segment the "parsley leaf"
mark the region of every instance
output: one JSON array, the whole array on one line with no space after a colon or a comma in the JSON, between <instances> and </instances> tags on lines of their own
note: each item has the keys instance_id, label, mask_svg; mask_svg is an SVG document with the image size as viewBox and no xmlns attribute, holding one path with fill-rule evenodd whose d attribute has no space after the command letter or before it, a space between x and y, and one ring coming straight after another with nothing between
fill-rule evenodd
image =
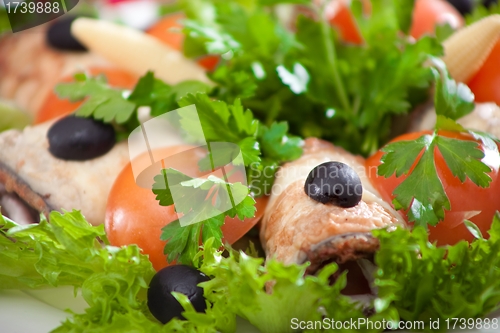
<instances>
[{"instance_id":1,"label":"parsley leaf","mask_svg":"<svg viewBox=\"0 0 500 333\"><path fill-rule=\"evenodd\" d=\"M218 86L210 93L214 97L229 102L238 99L269 127L274 122L287 121L291 132L303 137L312 136L322 137L346 148L350 151L367 155L377 149L391 137L390 126L394 116L407 114L411 108L424 99L432 78L430 70L423 65L428 55L440 55L443 50L435 38L425 37L414 43L400 32L408 30L411 23L411 11L413 0L404 1L378 0L372 1L372 15L363 14L361 1L352 1L352 9L364 41L363 45L353 45L339 40L336 31L332 29L317 4L309 2L309 9L322 19L318 21L302 17L295 22L287 22L294 25L296 33L292 33L279 19L275 12L257 1L240 2L236 1L198 0L196 6L204 8L196 12L188 1L184 2L189 19L184 32L191 40L207 53L219 53L222 59L217 69L210 77Z\"/></svg>"},{"instance_id":2,"label":"parsley leaf","mask_svg":"<svg viewBox=\"0 0 500 333\"><path fill-rule=\"evenodd\" d=\"M436 114L444 116L454 120L456 120L472 112L474 108L474 95L470 89L463 83L455 81L449 77L445 64L441 59L431 57L431 60L434 66L432 69L436 82L436 90L434 101Z\"/></svg>"},{"instance_id":3,"label":"parsley leaf","mask_svg":"<svg viewBox=\"0 0 500 333\"><path fill-rule=\"evenodd\" d=\"M480 160L484 157L484 152L479 149L478 143L471 141L466 141L457 139L449 138L442 136L436 136L436 142L437 146L447 165L455 177L458 177L463 184L468 177L477 185L484 188L489 186L492 178L487 174L492 170Z\"/></svg>"},{"instance_id":4,"label":"parsley leaf","mask_svg":"<svg viewBox=\"0 0 500 333\"><path fill-rule=\"evenodd\" d=\"M465 20L467 25L470 25L486 17L491 15L500 14L500 3L496 2L498 3L492 3L488 6L481 5L479 4L474 8L473 12L467 15L466 14Z\"/></svg>"},{"instance_id":5,"label":"parsley leaf","mask_svg":"<svg viewBox=\"0 0 500 333\"><path fill-rule=\"evenodd\" d=\"M137 111L140 106L150 106L150 116L157 116L178 108L178 100L190 93L207 92L211 89L208 85L197 81L184 81L172 86L154 77L153 72L148 72L138 80L137 84L131 92L111 87L107 84L105 76L101 75L94 77L81 73L75 75L76 82L63 83L56 86L55 91L61 97L75 101L86 100L76 111L76 115L84 117L92 117L107 123L116 123L118 129L128 134L139 125Z\"/></svg>"},{"instance_id":6,"label":"parsley leaf","mask_svg":"<svg viewBox=\"0 0 500 333\"><path fill-rule=\"evenodd\" d=\"M77 110L76 115L84 117L88 117L92 116L96 119L106 122L114 121L119 124L123 124L129 120L133 114L135 109L135 104L124 99L123 94L124 90L111 89L107 84L104 76L99 76L95 78L83 75L78 75L74 77L77 81L73 83L60 84L56 86L55 90L59 97L68 98L72 101L77 101L88 97L85 103Z\"/></svg>"},{"instance_id":7,"label":"parsley leaf","mask_svg":"<svg viewBox=\"0 0 500 333\"><path fill-rule=\"evenodd\" d=\"M209 238L213 238L217 246L221 246L222 232L220 228L223 224L226 216L233 218L237 215L240 220L255 216L255 200L248 195L248 189L240 183L229 183L212 175L207 178L192 178L174 169L162 169L161 174L156 176L153 191L156 195L161 205L174 205L174 195L171 191L175 191L175 209L178 214L182 214L181 220L185 226L181 226L179 219L169 224L162 229L161 239L167 241L164 251L169 262L175 261L186 264L191 264L200 243L200 238L204 241ZM235 198L243 199L238 204L234 204Z\"/></svg>"},{"instance_id":8,"label":"parsley leaf","mask_svg":"<svg viewBox=\"0 0 500 333\"><path fill-rule=\"evenodd\" d=\"M206 93L186 94L178 103L181 107L195 104L197 109L204 137L199 139L206 140L208 147L223 142L237 144L246 167L248 188L240 183L229 183L212 175L207 178L193 178L173 169L162 170L161 174L156 176L153 189L159 204L165 206L174 204L174 196L172 191L176 191L175 209L177 213L184 215L180 218L184 224L190 224L184 227L177 221L169 224L163 230L162 239L167 241L165 249L168 261L176 260L183 263L190 263L202 240L213 238L216 244L222 245L222 234L221 229L226 217L242 219L253 217L256 211L254 198L246 195L250 192L257 197L270 193L275 174L280 164L297 158L302 154L302 142L300 138L288 135L288 127L285 122L273 123L268 127L262 124L255 118L250 110L244 108L238 98L231 104L211 99ZM198 165L201 171L213 170L225 166L236 151L229 144L214 152L209 149L207 156L199 161ZM181 114L180 125L188 134L195 124L191 118L183 118ZM231 193L231 195L213 198L215 194ZM233 199L237 197L243 199L235 205Z\"/></svg>"},{"instance_id":9,"label":"parsley leaf","mask_svg":"<svg viewBox=\"0 0 500 333\"><path fill-rule=\"evenodd\" d=\"M436 129L432 135L423 135L415 140L393 142L382 148L383 155L381 159L382 164L378 168L378 174L385 177L408 175L393 191L394 198L393 203L396 209L408 210L408 218L418 226L435 225L445 217L445 210L450 210L450 203L438 173L435 160L437 151L440 153L452 174L459 179L462 183L469 179L479 187L488 187L492 179L488 174L491 170L482 160L485 154L481 149L478 142L457 138L449 137L439 131L444 130L470 134L479 141L487 148L494 147L491 152L498 153L498 148L492 139L472 131L468 131L454 121L471 112L474 106L473 101L474 96L467 86L456 82L450 78L442 61L437 59L430 58L434 66L433 71L436 80L435 99L435 107L437 116Z\"/></svg>"}]
</instances>

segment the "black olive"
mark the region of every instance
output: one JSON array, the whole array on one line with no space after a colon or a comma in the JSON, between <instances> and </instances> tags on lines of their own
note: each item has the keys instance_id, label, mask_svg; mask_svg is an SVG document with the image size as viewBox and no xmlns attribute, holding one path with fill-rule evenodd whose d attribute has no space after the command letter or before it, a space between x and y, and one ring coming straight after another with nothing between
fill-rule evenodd
<instances>
[{"instance_id":1,"label":"black olive","mask_svg":"<svg viewBox=\"0 0 500 333\"><path fill-rule=\"evenodd\" d=\"M347 208L356 206L360 201L362 196L363 190L361 181L357 173L349 166L340 162L326 162L315 167L309 174L305 182L304 189L307 195L314 200L325 204L329 203L337 205L341 207Z\"/></svg>"},{"instance_id":2,"label":"black olive","mask_svg":"<svg viewBox=\"0 0 500 333\"><path fill-rule=\"evenodd\" d=\"M206 275L192 267L183 265L172 265L164 268L157 272L149 284L149 288L147 294L147 303L150 311L156 319L165 324L175 317L180 319L184 319L181 314L184 311L180 303L172 296L171 292L178 292L187 296L195 309L199 312L205 312L206 308L205 299L203 295L203 289L197 285L202 282L210 280Z\"/></svg>"},{"instance_id":3,"label":"black olive","mask_svg":"<svg viewBox=\"0 0 500 333\"><path fill-rule=\"evenodd\" d=\"M450 4L454 6L463 16L471 13L474 7L474 0L447 0Z\"/></svg>"},{"instance_id":4,"label":"black olive","mask_svg":"<svg viewBox=\"0 0 500 333\"><path fill-rule=\"evenodd\" d=\"M69 116L56 121L49 130L47 135L49 143L49 150L55 157L66 160L75 160L79 161L88 160L104 155L112 149L116 141L114 128L110 125L90 118L85 118L73 116Z\"/></svg>"},{"instance_id":5,"label":"black olive","mask_svg":"<svg viewBox=\"0 0 500 333\"><path fill-rule=\"evenodd\" d=\"M71 33L71 25L77 17L73 16L65 16L62 18L57 20L48 28L46 38L49 45L56 49L64 51L87 51L86 47L81 44Z\"/></svg>"}]
</instances>

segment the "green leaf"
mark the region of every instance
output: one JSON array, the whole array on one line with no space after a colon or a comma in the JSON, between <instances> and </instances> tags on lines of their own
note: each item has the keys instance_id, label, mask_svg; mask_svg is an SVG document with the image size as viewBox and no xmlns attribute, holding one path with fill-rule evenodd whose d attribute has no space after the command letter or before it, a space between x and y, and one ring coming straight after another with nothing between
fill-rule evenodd
<instances>
[{"instance_id":1,"label":"green leaf","mask_svg":"<svg viewBox=\"0 0 500 333\"><path fill-rule=\"evenodd\" d=\"M26 126L30 124L32 120L26 113L22 111L14 105L0 99L0 118L2 119L0 123L0 132L11 129L22 129Z\"/></svg>"},{"instance_id":2,"label":"green leaf","mask_svg":"<svg viewBox=\"0 0 500 333\"><path fill-rule=\"evenodd\" d=\"M359 305L340 293L346 282L346 273L338 274L335 282L331 282L330 277L337 272L338 266L334 263L328 264L315 275L304 275L307 265L286 265L274 259L267 260L265 266L263 258L254 258L244 253L228 249L229 257L223 257L221 252L213 243L213 239L208 239L198 256L204 258L199 270L211 277L210 281L201 284L204 289L204 295L211 304L223 304L256 327L262 332L278 333L293 332L297 330L291 324L295 322L320 320L324 317L331 318L343 322L356 321L360 318L365 318ZM385 314L376 314L372 317L374 321L392 317ZM380 330L363 328L363 332L376 332ZM272 283L272 288L265 287Z\"/></svg>"},{"instance_id":3,"label":"green leaf","mask_svg":"<svg viewBox=\"0 0 500 333\"><path fill-rule=\"evenodd\" d=\"M448 167L456 178L457 176L463 184L468 177L478 186L483 188L488 187L491 181L491 177L487 174L492 170L481 161L485 155L479 148L479 144L473 141L467 141L439 136L435 139L438 148L442 155Z\"/></svg>"},{"instance_id":4,"label":"green leaf","mask_svg":"<svg viewBox=\"0 0 500 333\"><path fill-rule=\"evenodd\" d=\"M454 120L446 117L442 115L437 115L436 123L435 128L439 130L445 130L449 131L462 132L466 131L463 126L458 123Z\"/></svg>"},{"instance_id":5,"label":"green leaf","mask_svg":"<svg viewBox=\"0 0 500 333\"><path fill-rule=\"evenodd\" d=\"M468 220L464 220L464 224L474 237L474 238L479 239L484 239L481 231L477 225L472 222Z\"/></svg>"},{"instance_id":6,"label":"green leaf","mask_svg":"<svg viewBox=\"0 0 500 333\"><path fill-rule=\"evenodd\" d=\"M378 175L388 178L394 174L398 177L402 175L408 174L411 168L417 160L417 158L421 153L423 149L428 149L433 139L433 137L429 135L424 135L415 140L409 141L399 141L386 145L380 150L385 153L381 159L382 164L378 168Z\"/></svg>"},{"instance_id":7,"label":"green leaf","mask_svg":"<svg viewBox=\"0 0 500 333\"><path fill-rule=\"evenodd\" d=\"M394 6L396 17L397 17L398 25L405 34L409 34L412 22L412 16L415 3L415 0L407 0L403 1L399 0L394 0Z\"/></svg>"},{"instance_id":8,"label":"green leaf","mask_svg":"<svg viewBox=\"0 0 500 333\"><path fill-rule=\"evenodd\" d=\"M437 24L435 27L435 33L437 40L441 43L443 42L455 32L455 30L449 23L446 23L442 24Z\"/></svg>"},{"instance_id":9,"label":"green leaf","mask_svg":"<svg viewBox=\"0 0 500 333\"><path fill-rule=\"evenodd\" d=\"M435 225L444 218L444 209L450 209L450 205L449 201L437 172L434 160L434 154L437 143L436 134L432 135L425 135L413 141L400 141L389 144L382 149L384 153L381 159L382 163L378 168L378 174L385 177L389 177L395 173L398 178L402 175L409 175L393 191L394 198L393 203L396 209L409 209L408 216L409 220L414 222L418 225L426 226L427 224Z\"/></svg>"},{"instance_id":10,"label":"green leaf","mask_svg":"<svg viewBox=\"0 0 500 333\"><path fill-rule=\"evenodd\" d=\"M393 231L377 230L372 233L380 240L380 247L375 256L375 263L378 268L375 274L375 282L378 292L379 303L392 304L404 321L421 320L426 323L438 320L442 323L451 318L480 318L497 309L500 301L500 272L496 269L500 264L498 253L500 249L500 220L498 214L493 219L489 232L490 238L485 240L477 227L468 221L463 222L476 238L471 244L464 241L451 245L438 247L435 243L431 243L424 228L417 227L412 231L399 228ZM426 331L431 331L431 327L426 327Z\"/></svg>"},{"instance_id":11,"label":"green leaf","mask_svg":"<svg viewBox=\"0 0 500 333\"><path fill-rule=\"evenodd\" d=\"M435 67L432 70L436 81L435 96L434 101L436 113L438 115L442 115L451 119L456 120L470 113L474 108L474 95L468 87L463 83L458 83L450 78L443 61L439 59L431 57L431 60Z\"/></svg>"},{"instance_id":12,"label":"green leaf","mask_svg":"<svg viewBox=\"0 0 500 333\"><path fill-rule=\"evenodd\" d=\"M86 117L90 117L107 122L115 122L119 124L123 124L131 118L134 113L136 107L134 103L127 101L123 96L123 91L111 88L106 83L103 77L87 78L85 80L71 83L64 83L57 85L55 89L57 94L63 98L68 98L72 101L82 100L87 97L83 105L76 111L76 115Z\"/></svg>"},{"instance_id":13,"label":"green leaf","mask_svg":"<svg viewBox=\"0 0 500 333\"><path fill-rule=\"evenodd\" d=\"M470 25L482 19L491 15L500 14L500 3L490 3L489 6L485 6L480 3L477 3L473 11L469 14L465 16L465 20L467 25Z\"/></svg>"},{"instance_id":14,"label":"green leaf","mask_svg":"<svg viewBox=\"0 0 500 333\"><path fill-rule=\"evenodd\" d=\"M167 241L164 251L169 262L176 261L180 263L191 264L198 250L200 238L205 241L209 238L214 238L215 244L222 245L222 233L221 228L227 215L232 218L236 216L241 220L255 216L255 200L248 195L248 188L240 183L229 183L212 175L205 178L193 178L171 168L162 170L161 174L156 176L153 191L162 205L174 205L176 212L183 214L181 219L185 226L181 226L179 220L170 223L162 229L161 239ZM175 191L175 201L171 191ZM217 195L216 200L213 195Z\"/></svg>"},{"instance_id":15,"label":"green leaf","mask_svg":"<svg viewBox=\"0 0 500 333\"><path fill-rule=\"evenodd\" d=\"M418 161L414 169L404 181L396 187L393 193L395 197L393 201L394 206L398 209L409 209L408 215L409 221L414 221L416 225L426 226L426 224L435 225L444 218L444 209L450 210L450 203L444 189L437 172L434 162L434 144L431 144L424 152L422 156Z\"/></svg>"},{"instance_id":16,"label":"green leaf","mask_svg":"<svg viewBox=\"0 0 500 333\"><path fill-rule=\"evenodd\" d=\"M288 124L284 121L279 123L273 123L269 128L264 126L261 127L261 132L259 136L263 153L266 157L275 159L279 162L283 162L296 159L301 156L302 152L301 146L302 140L298 137L287 135L288 129Z\"/></svg>"}]
</instances>

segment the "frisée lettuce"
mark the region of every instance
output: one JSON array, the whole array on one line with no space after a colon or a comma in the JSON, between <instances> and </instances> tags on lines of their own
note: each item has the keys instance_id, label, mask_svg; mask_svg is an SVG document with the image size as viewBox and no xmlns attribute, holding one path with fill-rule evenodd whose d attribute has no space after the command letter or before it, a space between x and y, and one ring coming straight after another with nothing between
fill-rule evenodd
<instances>
[{"instance_id":1,"label":"fris\u00e9e lettuce","mask_svg":"<svg viewBox=\"0 0 500 333\"><path fill-rule=\"evenodd\" d=\"M372 303L364 306L341 294L346 282L345 272L339 274L332 284L331 276L338 270L336 264L328 264L314 276L303 276L308 265L286 265L273 259L268 260L264 266L264 259L228 248L228 255L214 245L214 238L209 238L193 259L194 265L212 279L201 284L207 303L206 313L197 313L184 295L173 293L184 308L185 321L174 319L164 326L151 316L146 305L146 290L155 270L148 259L135 244L119 248L108 245L103 226L91 226L78 211L62 213L52 211L49 224L45 218L37 225L21 226L0 216L0 289L19 289L49 287L68 285L80 290L89 307L82 313L70 312L69 318L52 332L236 332L236 316L244 318L265 333L294 332L294 323L305 323L341 321L366 324L334 330L340 332L380 332L377 325L366 325L368 321L389 323L395 327L402 321L456 318L479 318L498 308L500 303L500 256L500 214L495 217L486 240L470 221L468 226L477 239L470 244L464 241L452 246L440 247L429 243L425 229L419 226L412 232L405 229L374 231L374 235L381 240L380 249L375 256L376 269L374 283L379 293ZM302 328L307 332L331 331L325 324L322 329L306 326Z\"/></svg>"}]
</instances>

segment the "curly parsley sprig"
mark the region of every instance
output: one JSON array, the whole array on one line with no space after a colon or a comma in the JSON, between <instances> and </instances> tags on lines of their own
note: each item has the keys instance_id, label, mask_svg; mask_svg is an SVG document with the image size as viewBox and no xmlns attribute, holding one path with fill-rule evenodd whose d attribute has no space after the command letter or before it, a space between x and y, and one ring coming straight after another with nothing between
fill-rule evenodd
<instances>
[{"instance_id":1,"label":"curly parsley sprig","mask_svg":"<svg viewBox=\"0 0 500 333\"><path fill-rule=\"evenodd\" d=\"M154 117L178 108L178 101L189 93L208 92L211 88L207 85L198 81L186 81L173 85L169 85L154 77L153 72L149 72L139 79L132 91L109 86L104 75L92 76L85 73L79 73L74 76L75 82L58 84L55 89L59 97L74 101L85 101L75 112L77 116L93 118L108 123L114 123L122 134L127 135L139 125L138 114L139 107L146 106L150 107L150 115Z\"/></svg>"},{"instance_id":2,"label":"curly parsley sprig","mask_svg":"<svg viewBox=\"0 0 500 333\"><path fill-rule=\"evenodd\" d=\"M434 103L437 116L436 126L434 132L411 141L400 141L388 144L382 150L384 154L381 159L382 163L378 168L378 174L385 177L407 175L409 176L395 188L393 203L396 209L408 210L409 220L423 226L429 224L433 226L444 219L445 211L450 209L450 202L437 171L435 161L435 154L439 151L451 173L463 183L468 179L478 186L484 188L489 186L491 178L488 174L491 170L482 160L485 154L479 147L478 142L456 138L452 138L442 135L442 130L468 134L483 144L487 149L491 149L498 154L498 147L492 138L485 134L463 128L456 120L472 112L474 105L474 96L470 90L465 84L456 82L450 78L443 62L439 59L431 57L432 69L436 82Z\"/></svg>"},{"instance_id":3,"label":"curly parsley sprig","mask_svg":"<svg viewBox=\"0 0 500 333\"><path fill-rule=\"evenodd\" d=\"M225 142L237 144L241 152L247 173L248 188L240 183L231 184L211 176L207 179L194 179L174 169L163 169L161 175L156 176L153 190L160 205L168 206L174 204L171 189L175 187L181 196L186 199L175 203L176 212L186 217L196 214L197 221L204 216L200 222L182 227L178 219L164 227L161 238L168 241L164 251L169 262L175 260L182 263L191 263L201 242L213 237L215 246L222 246L222 233L221 229L226 217L243 219L255 216L255 201L249 193L257 197L269 193L278 166L284 162L298 158L302 153L300 138L287 135L288 127L286 123L274 123L269 127L262 124L255 118L250 110L245 110L238 99L231 104L209 98L206 94L199 93L187 95L179 101L179 106L195 105L207 143L216 142ZM219 208L225 203L214 200L210 195L219 191L223 187L229 187L232 193L244 191L245 199L228 211ZM189 132L190 123L188 118L185 122L181 119L180 124Z\"/></svg>"}]
</instances>

